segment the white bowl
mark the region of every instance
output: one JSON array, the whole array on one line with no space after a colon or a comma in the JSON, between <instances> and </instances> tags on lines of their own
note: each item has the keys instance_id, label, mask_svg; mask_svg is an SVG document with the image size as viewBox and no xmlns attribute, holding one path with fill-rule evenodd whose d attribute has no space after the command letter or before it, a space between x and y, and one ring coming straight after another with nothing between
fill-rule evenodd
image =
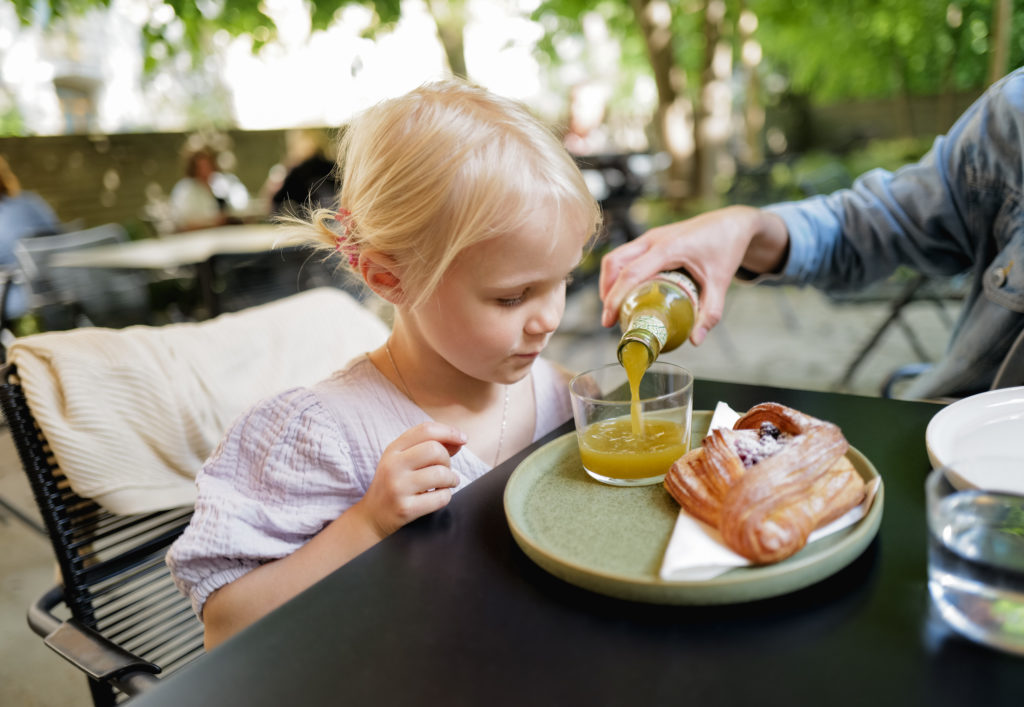
<instances>
[{"instance_id":1,"label":"white bowl","mask_svg":"<svg viewBox=\"0 0 1024 707\"><path fill-rule=\"evenodd\" d=\"M926 446L931 462L935 468L956 464L956 478L951 476L951 481L958 486L972 486L989 490L1024 494L1024 386L984 392L952 403L938 412L929 423L926 430ZM990 460L984 464L977 461L983 458Z\"/></svg>"}]
</instances>

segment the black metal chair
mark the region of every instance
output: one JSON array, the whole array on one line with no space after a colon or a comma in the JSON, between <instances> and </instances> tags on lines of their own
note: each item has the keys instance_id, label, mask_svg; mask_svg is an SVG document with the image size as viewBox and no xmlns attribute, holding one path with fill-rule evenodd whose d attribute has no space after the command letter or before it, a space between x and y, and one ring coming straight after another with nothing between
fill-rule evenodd
<instances>
[{"instance_id":1,"label":"black metal chair","mask_svg":"<svg viewBox=\"0 0 1024 707\"><path fill-rule=\"evenodd\" d=\"M118 328L132 324L147 323L150 317L149 287L147 277L139 272L116 269L54 266L53 261L59 254L126 242L130 238L122 225L110 223L83 230L23 239L14 246L14 254L20 267L21 278L28 291L28 310L39 318L43 330L52 331L92 325Z\"/></svg>"},{"instance_id":2,"label":"black metal chair","mask_svg":"<svg viewBox=\"0 0 1024 707\"><path fill-rule=\"evenodd\" d=\"M203 630L187 599L176 590L163 559L167 549L188 523L193 509L181 508L132 516L121 516L108 512L89 499L80 497L70 488L29 408L14 365L0 367L0 404L50 538L59 567L62 583L46 592L28 611L29 626L54 650L87 674L94 705L111 705L151 687L158 679L157 674L166 675L203 655Z\"/></svg>"},{"instance_id":3,"label":"black metal chair","mask_svg":"<svg viewBox=\"0 0 1024 707\"><path fill-rule=\"evenodd\" d=\"M0 404L58 561L62 583L48 592L29 610L29 624L51 647L87 674L95 705L108 705L142 690L203 654L203 630L187 599L176 590L164 561L166 551L191 520L195 474L234 418L256 401L291 387L314 385L356 355L383 344L390 330L379 317L340 289L324 287L204 322L118 329L87 328L22 337L11 346L7 365L0 367Z\"/></svg>"},{"instance_id":4,"label":"black metal chair","mask_svg":"<svg viewBox=\"0 0 1024 707\"><path fill-rule=\"evenodd\" d=\"M898 368L882 386L881 395L891 398L896 384L923 372L932 362L926 348L918 335L905 317L905 309L908 305L925 302L932 304L937 315L950 332L954 326L954 320L946 306L957 306L965 295L969 286L968 280L962 275L942 279L929 277L906 269L900 269L889 278L863 291L848 293L832 293L829 298L838 305L887 302L889 306L888 316L880 323L850 361L834 386L840 390L847 389L864 360L872 353L886 332L893 326L897 326L914 352L918 360L908 365Z\"/></svg>"},{"instance_id":5,"label":"black metal chair","mask_svg":"<svg viewBox=\"0 0 1024 707\"><path fill-rule=\"evenodd\" d=\"M212 257L208 264L218 300L209 314L213 316L226 312L234 312L274 301L318 287L336 287L347 291L358 299L363 292L355 278L337 267L336 255L326 259L320 254L305 246L290 246L259 253L243 254L219 254Z\"/></svg>"}]
</instances>

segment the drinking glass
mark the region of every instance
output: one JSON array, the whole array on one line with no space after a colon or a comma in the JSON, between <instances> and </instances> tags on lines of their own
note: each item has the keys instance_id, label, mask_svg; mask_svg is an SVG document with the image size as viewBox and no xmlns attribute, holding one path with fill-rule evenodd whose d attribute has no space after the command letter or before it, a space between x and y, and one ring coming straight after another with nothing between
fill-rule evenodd
<instances>
[{"instance_id":1,"label":"drinking glass","mask_svg":"<svg viewBox=\"0 0 1024 707\"><path fill-rule=\"evenodd\" d=\"M603 483L619 486L638 486L661 482L674 461L689 450L692 412L693 375L683 367L664 362L655 362L646 370L640 383L638 399L634 405L625 371L620 364L611 364L579 374L570 383L570 394L583 468L590 477Z\"/></svg>"},{"instance_id":2,"label":"drinking glass","mask_svg":"<svg viewBox=\"0 0 1024 707\"><path fill-rule=\"evenodd\" d=\"M934 469L926 479L926 500L929 535L928 558L928 584L931 597L940 615L957 631L972 640L1024 656L1024 496L1004 490L986 490L985 478L1024 477L1024 459L974 458Z\"/></svg>"}]
</instances>

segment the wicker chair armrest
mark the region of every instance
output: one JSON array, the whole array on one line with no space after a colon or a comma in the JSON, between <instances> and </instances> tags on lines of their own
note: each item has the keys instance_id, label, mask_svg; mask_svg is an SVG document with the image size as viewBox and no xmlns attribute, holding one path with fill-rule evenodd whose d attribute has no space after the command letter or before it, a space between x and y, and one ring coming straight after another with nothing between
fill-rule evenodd
<instances>
[{"instance_id":1,"label":"wicker chair armrest","mask_svg":"<svg viewBox=\"0 0 1024 707\"><path fill-rule=\"evenodd\" d=\"M62 587L56 585L29 607L28 622L33 631L44 638L44 643L90 677L101 682L110 682L129 695L144 691L158 682L154 674L160 672L159 667L136 656L75 619L63 621L53 614L52 609L64 601Z\"/></svg>"}]
</instances>

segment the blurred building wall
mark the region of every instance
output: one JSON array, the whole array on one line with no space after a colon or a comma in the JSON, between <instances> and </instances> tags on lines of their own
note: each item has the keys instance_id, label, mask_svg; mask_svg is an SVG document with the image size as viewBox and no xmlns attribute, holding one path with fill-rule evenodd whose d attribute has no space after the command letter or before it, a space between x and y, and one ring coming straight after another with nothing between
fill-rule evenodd
<instances>
[{"instance_id":1,"label":"blurred building wall","mask_svg":"<svg viewBox=\"0 0 1024 707\"><path fill-rule=\"evenodd\" d=\"M912 96L873 100L848 101L825 104L813 104L798 96L789 96L777 106L767 109L767 124L777 126L786 134L788 149L797 152L816 150L842 152L872 139L887 139L931 136L945 133L962 113L980 96L981 90L929 96Z\"/></svg>"},{"instance_id":2,"label":"blurred building wall","mask_svg":"<svg viewBox=\"0 0 1024 707\"><path fill-rule=\"evenodd\" d=\"M108 222L124 223L134 234L152 230L147 205L166 196L183 173L181 150L188 137L187 133L128 133L105 135L73 135L0 138L0 154L6 158L22 182L23 188L37 192L51 204L63 222L80 221L86 227ZM788 150L799 152L813 148L841 152L869 139L942 134L977 96L978 92L953 95L824 105L788 104L769 111L769 124L776 124L787 134ZM234 172L242 181L256 200L273 166L286 161L286 130L248 131L232 130L222 133L232 147Z\"/></svg>"},{"instance_id":3,"label":"blurred building wall","mask_svg":"<svg viewBox=\"0 0 1024 707\"><path fill-rule=\"evenodd\" d=\"M4 156L20 179L23 189L37 192L51 204L60 219L65 222L80 221L86 227L109 222L117 222L145 230L149 219L147 204L165 197L183 173L181 150L188 136L183 133L133 133L108 135L76 135L0 138L0 155ZM247 187L253 197L257 198L271 168L285 159L285 130L268 131L225 131L234 157L233 171Z\"/></svg>"}]
</instances>

